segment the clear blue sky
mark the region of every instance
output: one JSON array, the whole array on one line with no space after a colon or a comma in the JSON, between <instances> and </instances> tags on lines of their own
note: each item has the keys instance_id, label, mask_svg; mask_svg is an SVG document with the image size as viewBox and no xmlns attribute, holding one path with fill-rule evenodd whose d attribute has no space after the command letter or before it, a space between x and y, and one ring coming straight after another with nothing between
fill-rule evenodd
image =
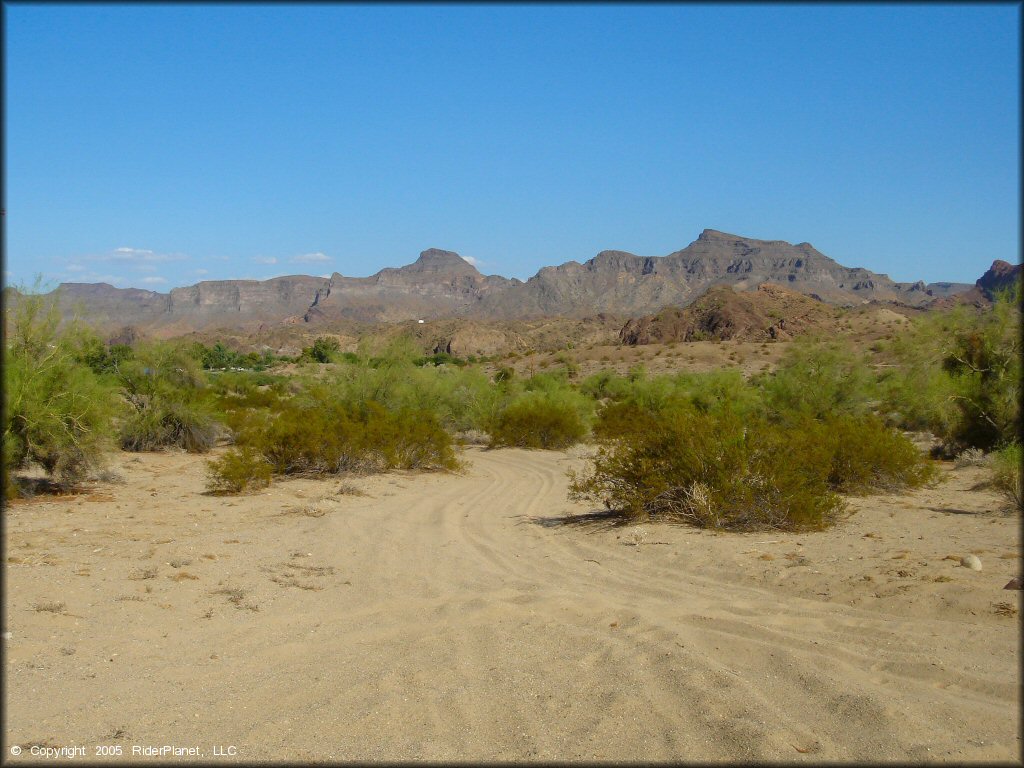
<instances>
[{"instance_id":1,"label":"clear blue sky","mask_svg":"<svg viewBox=\"0 0 1024 768\"><path fill-rule=\"evenodd\" d=\"M758 238L808 242L845 265L867 267L900 280L973 282L995 258L1020 261L1020 7L1016 5L523 6L5 5L5 283L31 282L37 272L52 280L100 281L163 290L201 280L338 272L358 276L412 262L425 247L444 247L476 260L482 272L527 278L543 265L586 260L605 248L659 256L686 246L706 227Z\"/></svg>"}]
</instances>

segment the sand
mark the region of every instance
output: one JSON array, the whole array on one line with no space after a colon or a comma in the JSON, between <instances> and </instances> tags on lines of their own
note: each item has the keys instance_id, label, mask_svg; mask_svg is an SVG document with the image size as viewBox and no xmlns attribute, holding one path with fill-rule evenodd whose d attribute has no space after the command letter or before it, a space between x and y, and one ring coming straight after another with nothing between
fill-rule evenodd
<instances>
[{"instance_id":1,"label":"sand","mask_svg":"<svg viewBox=\"0 0 1024 768\"><path fill-rule=\"evenodd\" d=\"M1019 517L993 514L1001 502L983 483L985 469L944 467L941 485L909 494L853 499L854 514L829 532L803 534L717 534L669 525L566 524L565 516L589 511L566 500L566 468L582 465L581 453L467 449L465 473L282 481L253 496L218 497L203 495L203 458L180 453L116 454L111 461L124 483L95 483L88 494L16 502L6 509L6 740L30 763L32 748L84 746L88 760L105 744L132 760L132 747L194 747L205 762L224 752L224 760L635 761L1019 761L1019 592L1001 589L1020 570ZM984 570L960 567L959 557L977 553Z\"/></svg>"}]
</instances>

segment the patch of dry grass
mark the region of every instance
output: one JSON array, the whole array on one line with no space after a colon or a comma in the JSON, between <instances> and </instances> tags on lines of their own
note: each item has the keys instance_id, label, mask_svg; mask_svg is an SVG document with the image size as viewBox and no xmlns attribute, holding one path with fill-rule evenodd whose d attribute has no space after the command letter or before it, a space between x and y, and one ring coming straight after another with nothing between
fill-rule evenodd
<instances>
[{"instance_id":1,"label":"patch of dry grass","mask_svg":"<svg viewBox=\"0 0 1024 768\"><path fill-rule=\"evenodd\" d=\"M57 614L63 614L67 612L65 603L61 601L48 601L46 602L38 602L33 605L33 610L37 612L47 612Z\"/></svg>"}]
</instances>

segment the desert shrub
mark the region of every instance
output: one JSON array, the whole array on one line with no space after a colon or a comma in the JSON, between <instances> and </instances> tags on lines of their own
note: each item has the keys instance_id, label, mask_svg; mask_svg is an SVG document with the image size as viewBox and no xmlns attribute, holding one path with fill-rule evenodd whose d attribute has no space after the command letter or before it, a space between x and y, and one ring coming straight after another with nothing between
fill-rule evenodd
<instances>
[{"instance_id":1,"label":"desert shrub","mask_svg":"<svg viewBox=\"0 0 1024 768\"><path fill-rule=\"evenodd\" d=\"M239 446L252 448L266 460L274 474L319 474L349 471L381 471L394 468L411 469L454 469L457 465L450 436L431 414L411 411L390 412L376 402L349 403L333 398L324 390L315 390L305 397L283 402L275 416L259 427L242 431L235 438Z\"/></svg>"},{"instance_id":2,"label":"desert shrub","mask_svg":"<svg viewBox=\"0 0 1024 768\"><path fill-rule=\"evenodd\" d=\"M208 460L207 465L207 489L213 493L235 494L266 487L270 482L272 474L271 465L259 452L250 446L230 449L219 458Z\"/></svg>"},{"instance_id":3,"label":"desert shrub","mask_svg":"<svg viewBox=\"0 0 1024 768\"><path fill-rule=\"evenodd\" d=\"M698 398L674 399L648 407L633 398L606 404L599 413L593 431L600 448L589 472L575 477L571 489L573 498L598 501L628 517L662 516L706 527L748 530L760 527L793 529L820 528L834 521L842 506L835 492L858 493L921 485L934 477L934 468L905 436L891 429L875 416L832 415L823 419L789 413L785 420L770 419L739 398L737 409L728 398L709 406Z\"/></svg>"},{"instance_id":4,"label":"desert shrub","mask_svg":"<svg viewBox=\"0 0 1024 768\"><path fill-rule=\"evenodd\" d=\"M68 335L73 347L76 360L86 365L96 374L101 376L115 373L122 362L132 359L134 355L132 347L124 344L105 344L95 332L87 328L73 328L68 331Z\"/></svg>"},{"instance_id":5,"label":"desert shrub","mask_svg":"<svg viewBox=\"0 0 1024 768\"><path fill-rule=\"evenodd\" d=\"M485 373L476 368L417 366L393 360L390 364L374 368L363 366L343 366L323 380L333 396L344 401L358 403L371 401L379 403L392 413L404 410L430 413L445 428L454 432L472 429L484 429L508 396L508 388L492 386Z\"/></svg>"},{"instance_id":6,"label":"desert shrub","mask_svg":"<svg viewBox=\"0 0 1024 768\"><path fill-rule=\"evenodd\" d=\"M11 473L32 463L41 465L53 481L64 487L73 486L100 462L103 450L110 444L111 424L119 409L115 389L79 360L72 333L58 333L59 315L53 300L37 293L25 292L5 316L7 341L4 351L4 431L3 444L5 485L8 493L14 488Z\"/></svg>"},{"instance_id":7,"label":"desert shrub","mask_svg":"<svg viewBox=\"0 0 1024 768\"><path fill-rule=\"evenodd\" d=\"M842 493L865 493L875 491L889 491L922 485L935 478L935 470L908 438L883 423L879 418L872 416L855 417L840 415L829 418L814 426L808 425L802 427L817 440L821 451L830 456L829 486Z\"/></svg>"},{"instance_id":8,"label":"desert shrub","mask_svg":"<svg viewBox=\"0 0 1024 768\"><path fill-rule=\"evenodd\" d=\"M262 371L280 361L287 359L273 353L269 348L265 348L261 351L242 352L232 349L219 340L210 348L200 342L194 342L189 348L189 354L194 358L207 370L219 371L233 369L240 369L250 371Z\"/></svg>"},{"instance_id":9,"label":"desert shrub","mask_svg":"<svg viewBox=\"0 0 1024 768\"><path fill-rule=\"evenodd\" d=\"M943 368L953 379L957 391L953 397L959 416L953 427L951 437L955 444L982 448L987 450L1015 439L1021 431L1020 403L1021 378L1020 311L1016 292L999 298L990 312L974 316L976 321L954 334L950 348L942 361Z\"/></svg>"},{"instance_id":10,"label":"desert shrub","mask_svg":"<svg viewBox=\"0 0 1024 768\"><path fill-rule=\"evenodd\" d=\"M317 337L311 348L311 356L316 362L323 363L333 362L335 357L340 353L341 349L340 342L335 338L331 337Z\"/></svg>"},{"instance_id":11,"label":"desert shrub","mask_svg":"<svg viewBox=\"0 0 1024 768\"><path fill-rule=\"evenodd\" d=\"M662 517L703 527L739 530L770 528L793 530L820 528L830 524L842 510L842 501L828 488L829 457L818 450L813 437L801 429L771 424L761 418L741 418L733 412L703 413L691 406L681 406L644 417L643 424L602 440L590 471L573 476L569 494L573 499L595 501L630 518Z\"/></svg>"},{"instance_id":12,"label":"desert shrub","mask_svg":"<svg viewBox=\"0 0 1024 768\"><path fill-rule=\"evenodd\" d=\"M137 348L133 359L119 366L117 376L132 411L120 428L120 441L123 449L131 451L148 451L168 447L180 447L192 452L204 452L213 446L221 431L205 392L205 379L197 361L182 347L163 342Z\"/></svg>"},{"instance_id":13,"label":"desert shrub","mask_svg":"<svg viewBox=\"0 0 1024 768\"><path fill-rule=\"evenodd\" d=\"M1012 443L992 454L993 478L995 487L1003 494L1011 509L1018 511L1024 511L1024 483L1022 483L1022 461L1024 457L1020 443Z\"/></svg>"},{"instance_id":14,"label":"desert shrub","mask_svg":"<svg viewBox=\"0 0 1024 768\"><path fill-rule=\"evenodd\" d=\"M881 380L885 410L894 415L893 422L905 428L928 430L940 438L951 455L970 447L990 450L1014 440L1021 430L1020 402L1021 382L1020 309L1019 292L1015 290L999 296L991 309L981 310L962 306L946 312L932 314L916 319L907 330L882 350L889 368Z\"/></svg>"},{"instance_id":15,"label":"desert shrub","mask_svg":"<svg viewBox=\"0 0 1024 768\"><path fill-rule=\"evenodd\" d=\"M765 377L761 382L768 407L775 418L784 418L794 414L820 419L835 414L864 414L869 412L878 398L876 379L864 359L848 347L838 344L809 341L797 341L787 350L774 373Z\"/></svg>"},{"instance_id":16,"label":"desert shrub","mask_svg":"<svg viewBox=\"0 0 1024 768\"><path fill-rule=\"evenodd\" d=\"M957 469L972 466L986 466L990 463L988 456L983 450L976 448L968 448L963 451L954 457L954 464Z\"/></svg>"},{"instance_id":17,"label":"desert shrub","mask_svg":"<svg viewBox=\"0 0 1024 768\"><path fill-rule=\"evenodd\" d=\"M282 406L265 427L242 432L236 436L236 444L243 446L250 446L259 451L272 467L274 474L332 473L363 468L365 452L361 433L349 409L293 403L289 403Z\"/></svg>"},{"instance_id":18,"label":"desert shrub","mask_svg":"<svg viewBox=\"0 0 1024 768\"><path fill-rule=\"evenodd\" d=\"M521 382L523 389L529 392L562 393L572 391L569 381L568 372L563 368L532 375Z\"/></svg>"},{"instance_id":19,"label":"desert shrub","mask_svg":"<svg viewBox=\"0 0 1024 768\"><path fill-rule=\"evenodd\" d=\"M515 369L510 366L500 366L495 372L493 378L494 383L499 384L513 380L515 377Z\"/></svg>"},{"instance_id":20,"label":"desert shrub","mask_svg":"<svg viewBox=\"0 0 1024 768\"><path fill-rule=\"evenodd\" d=\"M612 370L602 370L583 379L578 386L580 392L595 399L622 399L627 395L630 389L630 384L626 377L620 376Z\"/></svg>"},{"instance_id":21,"label":"desert shrub","mask_svg":"<svg viewBox=\"0 0 1024 768\"><path fill-rule=\"evenodd\" d=\"M954 331L966 318L965 310L916 318L905 331L882 347L881 354L886 366L880 378L882 406L892 424L903 429L929 431L948 442L959 416L953 400L956 393L955 381L942 366L945 349Z\"/></svg>"},{"instance_id":22,"label":"desert shrub","mask_svg":"<svg viewBox=\"0 0 1024 768\"><path fill-rule=\"evenodd\" d=\"M204 406L189 399L187 394L179 395L164 393L147 399L138 398L134 401L137 405L137 410L121 424L120 443L125 451L154 451L166 447L177 447L193 453L202 453L207 451L215 444L221 428Z\"/></svg>"},{"instance_id":23,"label":"desert shrub","mask_svg":"<svg viewBox=\"0 0 1024 768\"><path fill-rule=\"evenodd\" d=\"M627 437L636 432L644 432L656 427L661 408L654 409L641 405L632 399L608 402L599 411L593 427L593 436L599 442L603 442Z\"/></svg>"},{"instance_id":24,"label":"desert shrub","mask_svg":"<svg viewBox=\"0 0 1024 768\"><path fill-rule=\"evenodd\" d=\"M238 354L226 346L218 340L211 348L197 342L191 351L200 361L203 368L215 370L237 367L238 361Z\"/></svg>"},{"instance_id":25,"label":"desert shrub","mask_svg":"<svg viewBox=\"0 0 1024 768\"><path fill-rule=\"evenodd\" d=\"M580 410L580 404L577 399L556 393L541 392L528 393L512 401L497 415L489 429L492 447L505 446L550 449L564 449L580 441L588 431Z\"/></svg>"},{"instance_id":26,"label":"desert shrub","mask_svg":"<svg viewBox=\"0 0 1024 768\"><path fill-rule=\"evenodd\" d=\"M698 410L705 412L713 412L726 408L740 415L757 413L763 410L764 406L762 395L758 389L747 382L738 370L718 370L700 373L684 373L676 376L673 382L675 390L683 393L690 403Z\"/></svg>"},{"instance_id":27,"label":"desert shrub","mask_svg":"<svg viewBox=\"0 0 1024 768\"><path fill-rule=\"evenodd\" d=\"M421 367L428 365L436 366L443 365L453 365L459 367L463 367L467 365L467 361L445 352L439 352L429 356L418 357L414 359L414 365Z\"/></svg>"},{"instance_id":28,"label":"desert shrub","mask_svg":"<svg viewBox=\"0 0 1024 768\"><path fill-rule=\"evenodd\" d=\"M236 372L226 372L215 376L209 389L212 396L212 406L217 412L217 417L233 432L237 432L246 427L264 423L283 400L290 396L287 389L288 381L285 377L271 375L264 373Z\"/></svg>"},{"instance_id":29,"label":"desert shrub","mask_svg":"<svg viewBox=\"0 0 1024 768\"><path fill-rule=\"evenodd\" d=\"M381 412L375 415L372 431L368 428L368 445L370 450L383 457L386 468L410 469L455 469L457 465L452 447L453 440L432 415L414 411L404 410L396 413Z\"/></svg>"},{"instance_id":30,"label":"desert shrub","mask_svg":"<svg viewBox=\"0 0 1024 768\"><path fill-rule=\"evenodd\" d=\"M577 377L580 369L579 365L574 356L564 352L556 354L555 361L563 365L566 377L571 380Z\"/></svg>"}]
</instances>

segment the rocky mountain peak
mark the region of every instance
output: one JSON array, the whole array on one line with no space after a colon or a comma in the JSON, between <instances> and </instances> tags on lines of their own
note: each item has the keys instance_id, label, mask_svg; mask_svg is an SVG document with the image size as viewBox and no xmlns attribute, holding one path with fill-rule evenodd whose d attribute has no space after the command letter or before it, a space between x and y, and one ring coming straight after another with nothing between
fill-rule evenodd
<instances>
[{"instance_id":1,"label":"rocky mountain peak","mask_svg":"<svg viewBox=\"0 0 1024 768\"><path fill-rule=\"evenodd\" d=\"M726 241L742 240L746 238L716 230L710 229L704 229L696 240L704 242L719 241L725 240Z\"/></svg>"},{"instance_id":2,"label":"rocky mountain peak","mask_svg":"<svg viewBox=\"0 0 1024 768\"><path fill-rule=\"evenodd\" d=\"M435 248L431 248L421 252L417 261L403 269L408 271L423 272L440 272L464 274L480 274L473 266L455 252Z\"/></svg>"}]
</instances>

